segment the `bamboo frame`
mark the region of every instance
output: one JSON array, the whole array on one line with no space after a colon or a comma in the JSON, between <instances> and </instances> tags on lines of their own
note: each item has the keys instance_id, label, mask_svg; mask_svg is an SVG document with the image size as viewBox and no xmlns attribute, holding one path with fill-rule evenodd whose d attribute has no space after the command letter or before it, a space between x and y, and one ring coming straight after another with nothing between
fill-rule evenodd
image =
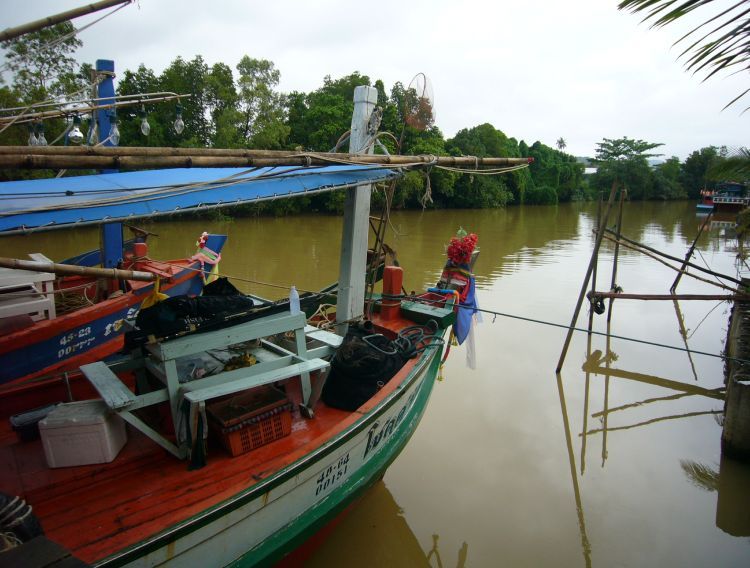
<instances>
[{"instance_id":1,"label":"bamboo frame","mask_svg":"<svg viewBox=\"0 0 750 568\"><path fill-rule=\"evenodd\" d=\"M0 148L0 168L96 169L119 168L127 169L175 167L265 167L285 165L292 166L321 166L336 163L353 163L365 165L379 165L409 167L432 166L448 166L478 169L484 167L503 167L525 165L531 162L532 158L505 158L491 157L418 155L412 156L390 155L371 155L238 149L137 147L106 147L6 146Z\"/></svg>"},{"instance_id":2,"label":"bamboo frame","mask_svg":"<svg viewBox=\"0 0 750 568\"><path fill-rule=\"evenodd\" d=\"M0 267L41 272L45 272L54 273L60 275L69 275L90 276L102 278L134 280L150 282L156 280L156 275L150 272L129 270L100 268L54 263L50 263L9 258L4 257L0 257Z\"/></svg>"},{"instance_id":3,"label":"bamboo frame","mask_svg":"<svg viewBox=\"0 0 750 568\"><path fill-rule=\"evenodd\" d=\"M8 41L20 36L85 15L121 4L129 3L133 0L104 0L90 4L63 12L37 20L12 28L8 28L0 33L0 42Z\"/></svg>"}]
</instances>

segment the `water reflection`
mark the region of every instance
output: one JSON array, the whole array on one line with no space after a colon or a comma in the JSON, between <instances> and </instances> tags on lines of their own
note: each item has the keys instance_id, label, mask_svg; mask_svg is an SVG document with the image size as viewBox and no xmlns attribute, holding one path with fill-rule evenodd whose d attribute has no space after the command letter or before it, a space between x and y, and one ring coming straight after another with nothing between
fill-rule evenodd
<instances>
[{"instance_id":1,"label":"water reflection","mask_svg":"<svg viewBox=\"0 0 750 568\"><path fill-rule=\"evenodd\" d=\"M368 491L348 514L344 522L338 524L332 533L305 566L311 567L324 566L393 567L466 568L470 546L465 541L456 549L441 543L439 534L432 534L429 542L422 545L407 523L403 511L384 482L380 480ZM364 525L368 530L362 531Z\"/></svg>"},{"instance_id":2,"label":"water reflection","mask_svg":"<svg viewBox=\"0 0 750 568\"><path fill-rule=\"evenodd\" d=\"M609 432L632 430L662 422L685 419L705 415L713 415L717 423L722 424L723 409L717 408L677 413L662 413L652 418L614 427L608 425L608 419L610 415L661 403L683 400L692 397L702 397L717 401L725 400L726 387L706 388L692 383L619 368L613 365L620 357L609 348L610 337L606 336L608 350L592 349L592 336L588 335L587 353L581 368L585 377L584 383L582 431L578 435L581 441L580 462L580 474L576 461L562 374L558 373L556 379L563 427L565 438L583 558L586 567L592 566L592 545L588 538L581 487L585 472L587 437L602 434L602 468L607 460L606 437ZM744 537L750 536L750 463L742 463L722 455L719 467L689 459L679 459L680 467L686 479L695 487L706 492L717 492L716 526L729 535ZM672 391L668 394L646 398L609 407L609 379L631 381ZM592 376L604 378L603 409L593 413L589 411ZM600 421L601 427L588 428L588 419ZM687 349L687 334L681 322L681 329ZM679 307L674 305L680 319ZM696 380L695 367L691 366Z\"/></svg>"}]
</instances>

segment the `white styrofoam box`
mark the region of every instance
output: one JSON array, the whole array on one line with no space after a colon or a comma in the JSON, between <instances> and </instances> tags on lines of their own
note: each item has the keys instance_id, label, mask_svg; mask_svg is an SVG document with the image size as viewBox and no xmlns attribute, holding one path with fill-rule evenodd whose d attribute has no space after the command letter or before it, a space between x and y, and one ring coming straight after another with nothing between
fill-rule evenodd
<instances>
[{"instance_id":1,"label":"white styrofoam box","mask_svg":"<svg viewBox=\"0 0 750 568\"><path fill-rule=\"evenodd\" d=\"M112 462L126 442L126 434L125 425L121 417L111 412L101 399L60 404L38 424L48 466L53 468Z\"/></svg>"}]
</instances>

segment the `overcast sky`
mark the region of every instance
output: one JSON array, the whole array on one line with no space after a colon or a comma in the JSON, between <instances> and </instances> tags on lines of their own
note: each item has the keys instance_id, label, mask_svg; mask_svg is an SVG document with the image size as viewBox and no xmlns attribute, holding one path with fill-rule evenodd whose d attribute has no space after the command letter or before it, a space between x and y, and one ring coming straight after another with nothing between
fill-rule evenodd
<instances>
[{"instance_id":1,"label":"overcast sky","mask_svg":"<svg viewBox=\"0 0 750 568\"><path fill-rule=\"evenodd\" d=\"M591 157L602 138L628 137L663 143L662 153L683 159L692 151L710 145L749 146L750 112L739 114L750 102L721 111L725 104L750 85L747 75L712 79L705 83L685 71L672 44L686 29L684 25L655 30L640 22L640 17L616 10L617 0L546 0L506 1L381 0L370 4L329 0L311 2L280 0L140 0L81 33L80 61L115 59L116 70L135 69L141 62L158 73L179 55L188 60L201 54L208 64L223 62L234 68L243 55L271 60L281 73L280 91L311 91L320 87L326 74L335 79L355 71L384 82L388 91L397 80L407 85L418 72L426 74L433 87L437 125L448 139L461 129L488 122L511 137L531 143L538 140L552 147L560 136L567 142L566 152ZM85 4L82 0L2 0L1 28L10 27ZM101 15L75 19L77 28Z\"/></svg>"}]
</instances>

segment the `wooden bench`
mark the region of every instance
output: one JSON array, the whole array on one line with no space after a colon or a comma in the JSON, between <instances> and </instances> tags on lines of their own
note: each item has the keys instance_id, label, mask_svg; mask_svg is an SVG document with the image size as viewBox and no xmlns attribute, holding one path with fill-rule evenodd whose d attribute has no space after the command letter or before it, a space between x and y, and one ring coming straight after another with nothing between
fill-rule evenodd
<instances>
[{"instance_id":1,"label":"wooden bench","mask_svg":"<svg viewBox=\"0 0 750 568\"><path fill-rule=\"evenodd\" d=\"M0 268L0 317L9 317L23 315L30 315L35 322L44 319L54 319L56 316L54 296L54 285L55 275L51 273L5 268ZM32 260L51 263L52 261L40 253L33 253L28 255Z\"/></svg>"},{"instance_id":2,"label":"wooden bench","mask_svg":"<svg viewBox=\"0 0 750 568\"><path fill-rule=\"evenodd\" d=\"M331 365L327 362L317 357L286 366L282 368L251 375L243 379L237 379L230 382L202 388L197 385L183 384L184 398L192 403L203 402L210 399L232 394L255 387L276 382L300 375L326 369Z\"/></svg>"}]
</instances>

